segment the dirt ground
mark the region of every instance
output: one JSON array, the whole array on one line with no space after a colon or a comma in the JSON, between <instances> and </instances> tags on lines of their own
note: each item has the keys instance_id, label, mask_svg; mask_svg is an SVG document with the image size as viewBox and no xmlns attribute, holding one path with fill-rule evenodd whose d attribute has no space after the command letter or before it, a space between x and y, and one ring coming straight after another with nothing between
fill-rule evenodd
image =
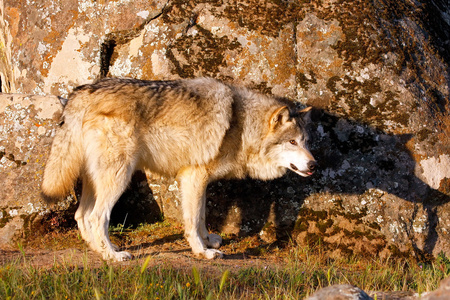
<instances>
[{"instance_id":1,"label":"dirt ground","mask_svg":"<svg viewBox=\"0 0 450 300\"><path fill-rule=\"evenodd\" d=\"M194 265L200 269L205 269L211 272L221 274L225 269L236 270L246 267L274 267L283 265L287 248L266 244L256 237L239 238L234 236L224 236L224 243L220 250L225 253L224 258L211 261L199 258L193 255L183 235L182 227L178 225L171 225L167 222L163 222L136 229L115 229L110 232L111 241L123 249L132 253L133 259L126 262L109 262L107 263L125 265L142 264L148 256L152 257L149 266L156 265L164 265L178 269L190 270ZM104 262L99 254L89 249L80 236L76 228L60 232L56 231L29 237L25 240L20 241L14 246L0 248L0 264L16 261L20 263L25 255L27 264L43 268L50 268L58 264L83 265L87 259L91 267L101 266Z\"/></svg>"}]
</instances>

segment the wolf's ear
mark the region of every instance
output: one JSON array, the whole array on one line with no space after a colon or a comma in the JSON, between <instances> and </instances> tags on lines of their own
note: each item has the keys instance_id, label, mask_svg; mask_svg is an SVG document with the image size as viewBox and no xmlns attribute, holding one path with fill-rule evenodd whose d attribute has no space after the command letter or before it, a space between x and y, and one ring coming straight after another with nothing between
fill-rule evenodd
<instances>
[{"instance_id":1,"label":"wolf's ear","mask_svg":"<svg viewBox=\"0 0 450 300\"><path fill-rule=\"evenodd\" d=\"M311 106L304 108L305 109L299 111L298 113L300 117L306 124L312 121L311 120L312 107Z\"/></svg>"},{"instance_id":2,"label":"wolf's ear","mask_svg":"<svg viewBox=\"0 0 450 300\"><path fill-rule=\"evenodd\" d=\"M271 130L280 125L282 125L289 120L290 114L289 110L287 106L285 106L278 108L271 116L269 122L269 126Z\"/></svg>"}]
</instances>

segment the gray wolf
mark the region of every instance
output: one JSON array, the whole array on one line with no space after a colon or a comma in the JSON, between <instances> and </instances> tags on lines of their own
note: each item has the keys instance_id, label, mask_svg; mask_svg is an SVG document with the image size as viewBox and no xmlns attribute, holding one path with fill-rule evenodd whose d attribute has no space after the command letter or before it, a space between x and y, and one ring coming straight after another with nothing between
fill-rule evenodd
<instances>
[{"instance_id":1,"label":"gray wolf","mask_svg":"<svg viewBox=\"0 0 450 300\"><path fill-rule=\"evenodd\" d=\"M46 164L42 186L43 195L49 201L65 196L78 178L82 178L82 195L75 216L81 235L91 248L102 254L103 258L119 261L132 258L130 253L118 250L110 241L108 234L109 219L113 207L128 185L134 171L140 169L163 175L176 177L180 185L186 239L195 254L210 259L223 256L218 249L223 239L218 235L208 233L205 224L205 191L209 182L222 178L243 178L248 176L256 179L269 180L282 176L289 169L302 176L309 176L314 172L316 162L306 145L307 137L305 126L310 118L310 108L299 111L288 101L260 94L245 88L234 86L209 78L188 79L172 81L147 81L128 79L109 78L75 88L69 96L63 114L63 121L55 136L49 158Z\"/></svg>"}]
</instances>

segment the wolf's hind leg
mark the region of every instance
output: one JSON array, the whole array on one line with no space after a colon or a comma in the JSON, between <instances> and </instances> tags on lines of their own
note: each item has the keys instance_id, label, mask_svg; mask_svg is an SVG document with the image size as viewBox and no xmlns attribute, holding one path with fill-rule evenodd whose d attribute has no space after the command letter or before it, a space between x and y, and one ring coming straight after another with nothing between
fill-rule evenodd
<instances>
[{"instance_id":1,"label":"wolf's hind leg","mask_svg":"<svg viewBox=\"0 0 450 300\"><path fill-rule=\"evenodd\" d=\"M131 178L131 174L127 177L128 174L119 175L120 171L115 175L110 169L106 174L102 174L104 178L98 179L100 183L96 182L97 197L95 205L89 217L89 221L91 225L96 244L96 248L102 255L105 260L109 260L122 261L131 259L131 254L125 251L120 252L116 250L118 247L112 244L110 240L108 231L111 212L115 204L127 186L129 181ZM117 177L112 180L105 180L105 178L112 179L111 176ZM109 181L109 185L105 185L105 181Z\"/></svg>"},{"instance_id":2,"label":"wolf's hind leg","mask_svg":"<svg viewBox=\"0 0 450 300\"><path fill-rule=\"evenodd\" d=\"M83 176L82 183L82 192L78 208L75 214L75 218L82 237L93 250L99 251L101 249L96 249L95 239L93 234L91 225L88 219L92 211L95 204L95 193L92 185L87 177L88 176Z\"/></svg>"},{"instance_id":3,"label":"wolf's hind leg","mask_svg":"<svg viewBox=\"0 0 450 300\"><path fill-rule=\"evenodd\" d=\"M204 195L207 184L207 175L205 170L201 168L192 168L184 168L178 175L181 188L182 204L185 229L185 235L191 247L194 254L202 256L208 259L218 258L223 256L223 253L214 249L208 249L206 246L205 240L207 240L208 235L204 221L204 213L205 199Z\"/></svg>"},{"instance_id":4,"label":"wolf's hind leg","mask_svg":"<svg viewBox=\"0 0 450 300\"><path fill-rule=\"evenodd\" d=\"M105 260L109 260L122 261L131 259L131 254L125 251L120 252L116 250L118 247L112 244L108 234L109 222L114 205L122 194L128 184L128 180L122 180L117 180L116 183L109 186L97 185L97 199L93 210L89 217L89 221L92 227L95 243L96 241L96 248L102 255Z\"/></svg>"},{"instance_id":5,"label":"wolf's hind leg","mask_svg":"<svg viewBox=\"0 0 450 300\"><path fill-rule=\"evenodd\" d=\"M112 244L110 240L108 231L111 212L114 206L126 188L130 180L133 173L135 164L133 161L133 155L122 152L120 148L116 148L113 152L104 152L102 156L92 155L88 158L87 165L89 169L89 175L92 179L92 183L96 194L96 199L95 204L88 218L95 244L94 249L100 252L105 260L109 260L122 261L131 259L132 255L128 252L124 251L120 252L116 250L118 247Z\"/></svg>"},{"instance_id":6,"label":"wolf's hind leg","mask_svg":"<svg viewBox=\"0 0 450 300\"><path fill-rule=\"evenodd\" d=\"M98 114L91 118L87 118L83 126L84 133L83 136L85 164L85 171L90 180L95 192L96 199L95 204L88 218L95 244L94 248L100 252L105 260L123 261L132 258L131 254L125 251L119 252L116 247L111 243L108 231L111 212L114 206L126 188L131 179L133 173L137 162L139 144L136 136L135 127L114 115L110 116L108 114L105 116Z\"/></svg>"},{"instance_id":7,"label":"wolf's hind leg","mask_svg":"<svg viewBox=\"0 0 450 300\"><path fill-rule=\"evenodd\" d=\"M95 205L95 192L91 182L88 177L84 174L82 181L82 192L81 197L78 208L75 214L75 218L82 237L92 249L101 253L101 249L97 247L97 243L95 242L95 238L92 230L92 226L89 220L91 214ZM119 247L113 244L112 243L113 248L117 251L119 250Z\"/></svg>"}]
</instances>

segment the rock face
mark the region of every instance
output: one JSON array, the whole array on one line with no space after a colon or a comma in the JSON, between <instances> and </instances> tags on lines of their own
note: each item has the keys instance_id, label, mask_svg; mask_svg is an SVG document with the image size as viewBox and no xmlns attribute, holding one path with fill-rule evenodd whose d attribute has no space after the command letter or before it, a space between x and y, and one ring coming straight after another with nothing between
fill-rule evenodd
<instances>
[{"instance_id":1,"label":"rock face","mask_svg":"<svg viewBox=\"0 0 450 300\"><path fill-rule=\"evenodd\" d=\"M442 251L450 255L450 185L449 116L450 8L446 1L420 1L400 3L392 0L327 1L176 1L47 1L3 0L0 4L0 60L1 92L6 93L65 96L77 85L105 76L127 76L144 79L171 79L200 76L210 76L288 98L318 108L313 125L311 147L322 168L314 178L303 179L291 174L269 183L250 180L214 183L208 190L208 223L211 228L239 234L258 234L269 243L288 234L301 245L320 241L336 255L357 252L386 255L434 255ZM26 162L31 149L45 158L57 120L36 127L36 132L21 128L33 128L35 105L22 103L21 96L0 106L1 121L0 140L2 155L0 176L14 183L13 192L1 190L2 226L12 226L16 210L25 216L29 197L34 197L33 207L38 207L37 186L21 185L12 178L22 178L18 170L34 173L37 179L26 183L40 183L38 165ZM152 195L139 174L130 193L144 193L140 214L147 208L172 219L181 217L177 182L148 174ZM129 213L128 223L136 219L125 201L116 210L118 223ZM56 97L48 97L48 102L57 105Z\"/></svg>"},{"instance_id":2,"label":"rock face","mask_svg":"<svg viewBox=\"0 0 450 300\"><path fill-rule=\"evenodd\" d=\"M0 195L0 244L9 243L17 232L25 233L29 231L31 225L37 216L42 216L50 213L49 209L44 205L40 203L40 183L48 151L60 117L62 107L56 96L33 96L2 94L0 99L0 181L2 185ZM62 203L64 209L67 203Z\"/></svg>"},{"instance_id":3,"label":"rock face","mask_svg":"<svg viewBox=\"0 0 450 300\"><path fill-rule=\"evenodd\" d=\"M371 300L374 298L369 297L366 293L357 287L350 285L335 285L324 288L319 290L305 300Z\"/></svg>"},{"instance_id":4,"label":"rock face","mask_svg":"<svg viewBox=\"0 0 450 300\"><path fill-rule=\"evenodd\" d=\"M449 299L450 297L450 277L441 281L440 285L438 289L426 295L421 298L423 300L440 300Z\"/></svg>"},{"instance_id":5,"label":"rock face","mask_svg":"<svg viewBox=\"0 0 450 300\"><path fill-rule=\"evenodd\" d=\"M444 300L450 298L450 278L447 278L441 281L439 288L434 291L422 294L422 295L415 294L411 292L404 292L400 291L394 292L365 292L359 288L348 284L334 285L320 289L305 300L369 300L373 299L402 300L414 300L418 299L425 300Z\"/></svg>"}]
</instances>

